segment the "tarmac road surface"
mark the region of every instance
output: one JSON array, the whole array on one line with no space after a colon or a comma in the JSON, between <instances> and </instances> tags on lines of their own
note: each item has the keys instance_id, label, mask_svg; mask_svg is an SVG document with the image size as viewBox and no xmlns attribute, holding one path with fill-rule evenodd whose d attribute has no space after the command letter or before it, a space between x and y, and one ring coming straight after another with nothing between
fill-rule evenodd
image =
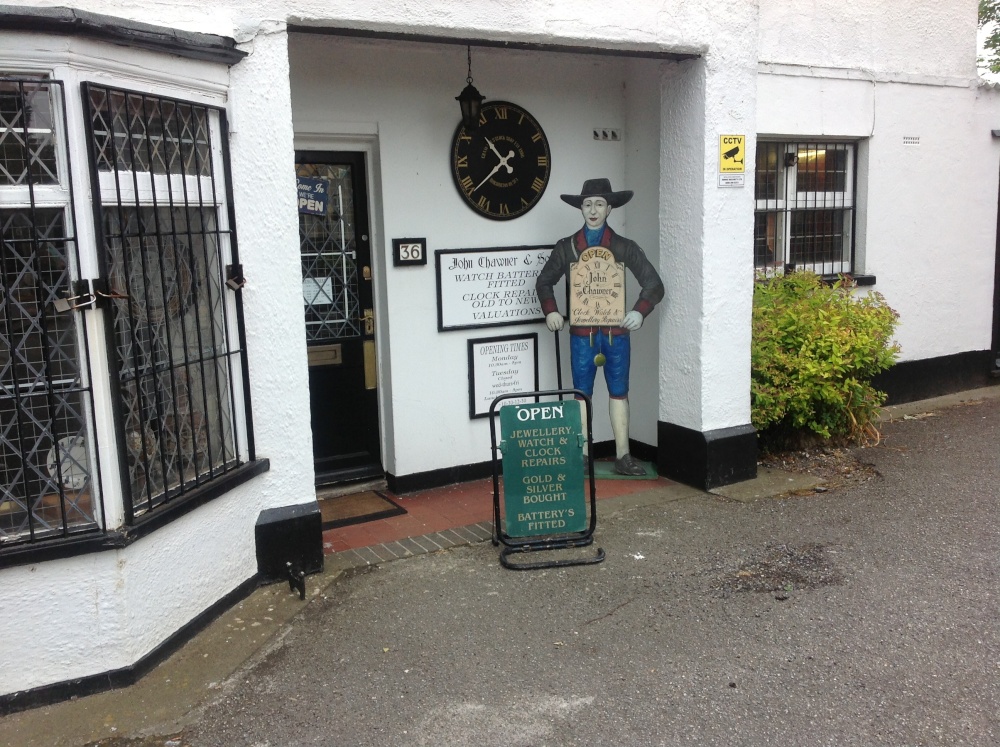
<instances>
[{"instance_id":1,"label":"tarmac road surface","mask_svg":"<svg viewBox=\"0 0 1000 747\"><path fill-rule=\"evenodd\" d=\"M892 409L881 444L858 453L880 473L867 483L819 494L749 500L768 491L764 479L725 490L737 500L676 485L600 502L596 541L608 554L603 564L524 572L504 570L490 542L395 561L341 574L332 555L322 576L309 577L311 600L303 604L281 584L258 589L134 686L0 718L0 747L242 747L475 745L479 746L648 745L899 747L1000 744L1000 624L998 620L1000 453L1000 386Z\"/></svg>"},{"instance_id":2,"label":"tarmac road surface","mask_svg":"<svg viewBox=\"0 0 1000 747\"><path fill-rule=\"evenodd\" d=\"M312 602L270 649L232 678L178 738L195 746L415 745L708 745L857 746L988 745L1000 743L1000 625L998 621L1000 453L1000 402L990 399L886 424L882 444L862 452L881 475L865 485L825 494L742 503L703 493L626 507L599 517L597 537L608 558L600 565L518 573L502 569L490 542L404 560L341 577Z\"/></svg>"}]
</instances>

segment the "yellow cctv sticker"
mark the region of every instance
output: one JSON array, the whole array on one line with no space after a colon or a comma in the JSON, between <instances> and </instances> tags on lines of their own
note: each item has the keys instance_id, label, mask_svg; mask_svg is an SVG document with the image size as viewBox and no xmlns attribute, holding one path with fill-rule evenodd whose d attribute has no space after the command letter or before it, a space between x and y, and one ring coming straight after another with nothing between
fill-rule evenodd
<instances>
[{"instance_id":1,"label":"yellow cctv sticker","mask_svg":"<svg viewBox=\"0 0 1000 747\"><path fill-rule=\"evenodd\" d=\"M719 173L745 173L745 159L746 139L745 135L721 135L719 153Z\"/></svg>"}]
</instances>

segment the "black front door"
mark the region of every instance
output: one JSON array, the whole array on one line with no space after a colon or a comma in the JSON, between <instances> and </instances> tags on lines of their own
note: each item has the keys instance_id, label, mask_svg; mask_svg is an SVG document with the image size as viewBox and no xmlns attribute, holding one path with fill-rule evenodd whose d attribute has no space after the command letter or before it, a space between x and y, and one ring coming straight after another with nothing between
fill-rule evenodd
<instances>
[{"instance_id":1,"label":"black front door","mask_svg":"<svg viewBox=\"0 0 1000 747\"><path fill-rule=\"evenodd\" d=\"M327 484L383 475L380 454L370 240L364 153L301 151L296 153L296 169L299 185L299 215L303 297L309 359L309 377L313 446L317 484Z\"/></svg>"}]
</instances>

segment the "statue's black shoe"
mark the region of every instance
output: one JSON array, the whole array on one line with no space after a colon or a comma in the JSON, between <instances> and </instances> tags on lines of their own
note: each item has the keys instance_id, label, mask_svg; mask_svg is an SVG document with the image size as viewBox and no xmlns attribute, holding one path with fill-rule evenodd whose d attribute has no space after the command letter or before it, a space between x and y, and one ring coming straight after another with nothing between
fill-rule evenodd
<instances>
[{"instance_id":1,"label":"statue's black shoe","mask_svg":"<svg viewBox=\"0 0 1000 747\"><path fill-rule=\"evenodd\" d=\"M614 466L615 472L622 475L633 476L644 476L646 473L645 468L629 454L626 454L615 461Z\"/></svg>"}]
</instances>

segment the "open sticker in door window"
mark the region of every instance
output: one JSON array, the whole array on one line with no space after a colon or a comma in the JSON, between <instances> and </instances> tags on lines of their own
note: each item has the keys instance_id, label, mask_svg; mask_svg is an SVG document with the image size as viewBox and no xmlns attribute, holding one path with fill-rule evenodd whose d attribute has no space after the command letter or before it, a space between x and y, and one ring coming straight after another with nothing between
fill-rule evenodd
<instances>
[{"instance_id":1,"label":"open sticker in door window","mask_svg":"<svg viewBox=\"0 0 1000 747\"><path fill-rule=\"evenodd\" d=\"M318 178L302 177L297 177L298 208L300 213L316 215L326 215L330 189L328 180Z\"/></svg>"}]
</instances>

